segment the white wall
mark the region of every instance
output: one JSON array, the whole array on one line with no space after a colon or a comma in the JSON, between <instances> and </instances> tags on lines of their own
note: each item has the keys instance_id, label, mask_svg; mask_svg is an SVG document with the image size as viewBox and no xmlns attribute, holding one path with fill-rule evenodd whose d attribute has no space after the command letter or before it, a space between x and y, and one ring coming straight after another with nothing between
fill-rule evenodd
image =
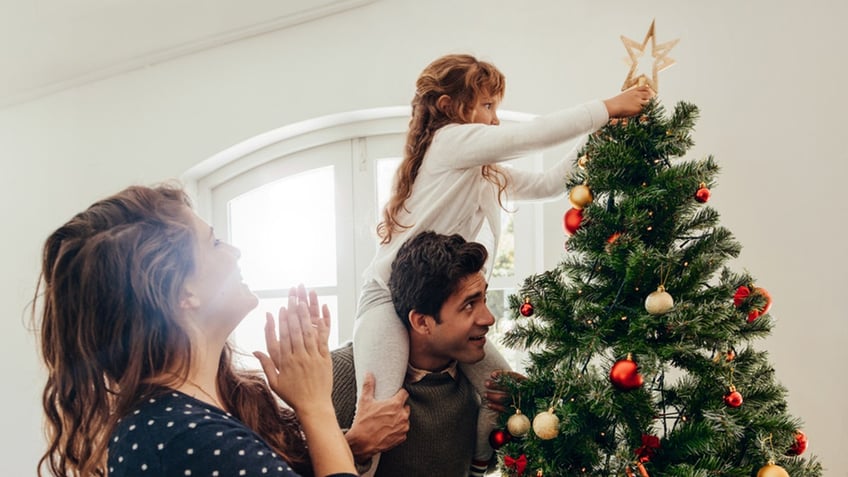
<instances>
[{"instance_id":1,"label":"white wall","mask_svg":"<svg viewBox=\"0 0 848 477\"><path fill-rule=\"evenodd\" d=\"M710 200L745 248L735 266L748 269L773 294L777 328L761 345L769 350L780 380L790 389L790 411L805 420L812 452L820 456L830 475L847 475L848 416L845 409L844 355L838 351L848 337L848 324L838 296L845 290L848 261L844 245L846 155L839 129L848 106L842 87L846 76L843 24L848 8L841 1L775 2L769 0L682 2L674 0L602 1L383 0L353 11L140 70L0 111L0 205L3 227L0 284L2 363L4 374L4 431L0 440L0 475L32 475L42 449L40 395L43 377L26 310L36 281L40 247L47 234L94 200L132 183L150 183L179 175L212 154L253 135L297 121L336 112L408 103L416 74L433 58L448 52L470 52L497 64L509 78L503 109L539 113L616 93L626 73L619 33L640 41L653 17L657 20L658 41L682 38L671 54L679 63L660 77L661 99L670 108L678 99L694 102L702 109L692 158L713 153L724 170ZM554 204L547 209L548 265L554 266L562 250L560 220L566 204Z\"/></svg>"}]
</instances>

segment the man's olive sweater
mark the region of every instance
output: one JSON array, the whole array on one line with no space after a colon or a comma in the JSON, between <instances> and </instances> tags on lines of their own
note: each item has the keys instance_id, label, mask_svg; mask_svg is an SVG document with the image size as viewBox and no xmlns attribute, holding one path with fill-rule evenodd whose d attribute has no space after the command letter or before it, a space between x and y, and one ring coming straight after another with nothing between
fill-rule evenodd
<instances>
[{"instance_id":1,"label":"man's olive sweater","mask_svg":"<svg viewBox=\"0 0 848 477\"><path fill-rule=\"evenodd\" d=\"M414 477L418 476L463 477L468 475L475 439L478 410L478 398L471 385L458 369L455 378L446 373L430 373L418 382L403 384L409 394L410 416L410 428L405 442L381 455L375 477ZM356 388L352 346L348 345L332 352L334 381L333 400L340 428L349 428L353 420L356 402Z\"/></svg>"}]
</instances>

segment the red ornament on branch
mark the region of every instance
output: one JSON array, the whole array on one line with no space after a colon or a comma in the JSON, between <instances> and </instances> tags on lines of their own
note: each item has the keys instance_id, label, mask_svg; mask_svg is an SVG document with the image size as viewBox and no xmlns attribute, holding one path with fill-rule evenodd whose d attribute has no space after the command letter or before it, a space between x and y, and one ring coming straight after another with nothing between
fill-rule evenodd
<instances>
[{"instance_id":1,"label":"red ornament on branch","mask_svg":"<svg viewBox=\"0 0 848 477\"><path fill-rule=\"evenodd\" d=\"M571 236L577 231L580 226L582 222L583 217L583 213L582 209L570 208L565 214L563 220L563 226L565 231L567 235Z\"/></svg>"},{"instance_id":2,"label":"red ornament on branch","mask_svg":"<svg viewBox=\"0 0 848 477\"><path fill-rule=\"evenodd\" d=\"M743 396L736 390L735 386L730 385L729 389L729 393L725 395L723 399L726 405L733 408L737 408L741 406L743 402Z\"/></svg>"},{"instance_id":3,"label":"red ornament on branch","mask_svg":"<svg viewBox=\"0 0 848 477\"><path fill-rule=\"evenodd\" d=\"M807 438L804 432L800 430L796 430L795 436L795 442L786 453L786 455L791 456L797 456L803 454L807 447L808 443Z\"/></svg>"},{"instance_id":4,"label":"red ornament on branch","mask_svg":"<svg viewBox=\"0 0 848 477\"><path fill-rule=\"evenodd\" d=\"M527 317L531 316L534 312L534 308L530 301L530 297L525 297L524 303L520 306L519 311L521 315Z\"/></svg>"},{"instance_id":5,"label":"red ornament on branch","mask_svg":"<svg viewBox=\"0 0 848 477\"><path fill-rule=\"evenodd\" d=\"M615 232L607 238L605 247L605 251L609 254L612 250L614 245L621 235L621 232Z\"/></svg>"},{"instance_id":6,"label":"red ornament on branch","mask_svg":"<svg viewBox=\"0 0 848 477\"><path fill-rule=\"evenodd\" d=\"M709 199L711 195L710 189L706 187L705 183L700 183L699 188L696 192L694 196L696 201L700 203L706 203Z\"/></svg>"},{"instance_id":7,"label":"red ornament on branch","mask_svg":"<svg viewBox=\"0 0 848 477\"><path fill-rule=\"evenodd\" d=\"M613 385L620 390L625 391L636 389L642 386L643 382L643 378L638 372L638 365L632 360L632 356L628 354L627 358L617 361L612 367L610 373L610 379Z\"/></svg>"},{"instance_id":8,"label":"red ornament on branch","mask_svg":"<svg viewBox=\"0 0 848 477\"><path fill-rule=\"evenodd\" d=\"M498 449L507 443L512 439L512 435L505 430L501 429L495 429L490 433L489 438L489 443L493 449Z\"/></svg>"},{"instance_id":9,"label":"red ornament on branch","mask_svg":"<svg viewBox=\"0 0 848 477\"><path fill-rule=\"evenodd\" d=\"M766 289L758 287L741 285L736 291L733 298L735 307L748 313L747 321L750 323L769 311L772 303L772 298ZM765 299L765 304L760 307L751 305L751 298L758 295Z\"/></svg>"}]
</instances>

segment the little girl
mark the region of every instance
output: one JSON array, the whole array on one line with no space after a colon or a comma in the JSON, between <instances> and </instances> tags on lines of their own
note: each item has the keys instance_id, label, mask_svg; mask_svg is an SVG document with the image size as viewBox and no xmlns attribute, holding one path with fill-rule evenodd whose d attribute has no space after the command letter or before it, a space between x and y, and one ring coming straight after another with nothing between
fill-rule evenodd
<instances>
[{"instance_id":1,"label":"little girl","mask_svg":"<svg viewBox=\"0 0 848 477\"><path fill-rule=\"evenodd\" d=\"M505 78L497 68L468 55L447 55L436 60L426 67L417 80L403 160L396 174L392 195L385 208L377 231L381 241L377 254L365 273L365 282L360 299L354 335L354 348L358 388L362 386L366 371L376 375L376 399L387 399L402 386L407 369L408 349L407 331L395 312L387 285L392 262L400 246L408 239L427 229L442 234L461 234L466 240L480 242L490 247L486 273L490 275L500 233L500 211L506 199L521 200L553 198L563 193L566 175L580 145L548 171L540 173L501 167L497 163L517 158L599 130L611 117L636 115L653 94L647 86L631 89L605 101L596 100L523 123L500 126L496 111L505 91ZM460 367L481 397L485 396L485 382L493 371L510 368L493 344L487 343L484 361ZM483 404L480 408L477 443L471 473L480 475L493 454L487 438L497 422L497 414Z\"/></svg>"}]
</instances>

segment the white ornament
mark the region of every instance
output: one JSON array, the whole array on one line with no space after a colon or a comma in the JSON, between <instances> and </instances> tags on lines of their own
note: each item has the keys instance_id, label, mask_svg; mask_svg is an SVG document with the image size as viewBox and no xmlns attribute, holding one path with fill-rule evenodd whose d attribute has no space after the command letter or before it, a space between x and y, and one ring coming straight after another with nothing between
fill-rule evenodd
<instances>
[{"instance_id":1,"label":"white ornament","mask_svg":"<svg viewBox=\"0 0 848 477\"><path fill-rule=\"evenodd\" d=\"M533 421L533 429L535 434L542 440L549 440L554 438L558 435L560 419L553 413L553 408L550 408L546 411L538 414Z\"/></svg>"},{"instance_id":2,"label":"white ornament","mask_svg":"<svg viewBox=\"0 0 848 477\"><path fill-rule=\"evenodd\" d=\"M517 437L522 437L529 431L531 424L529 419L526 415L522 414L520 410L516 410L516 413L509 418L507 424L507 429L512 436Z\"/></svg>"},{"instance_id":3,"label":"white ornament","mask_svg":"<svg viewBox=\"0 0 848 477\"><path fill-rule=\"evenodd\" d=\"M667 292L665 290L663 285L660 285L657 290L648 295L645 301L645 308L651 315L660 315L666 313L671 310L674 304L672 296Z\"/></svg>"}]
</instances>

